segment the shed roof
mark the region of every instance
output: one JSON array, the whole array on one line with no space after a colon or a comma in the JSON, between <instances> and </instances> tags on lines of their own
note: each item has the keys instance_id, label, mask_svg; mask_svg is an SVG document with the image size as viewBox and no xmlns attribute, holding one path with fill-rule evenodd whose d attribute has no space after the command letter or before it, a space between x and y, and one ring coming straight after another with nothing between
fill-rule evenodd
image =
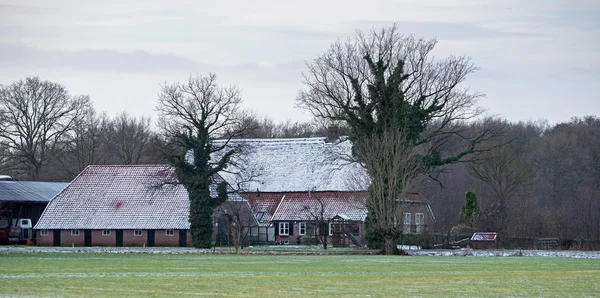
<instances>
[{"instance_id":1,"label":"shed roof","mask_svg":"<svg viewBox=\"0 0 600 298\"><path fill-rule=\"evenodd\" d=\"M66 186L68 185L68 183L54 182L21 181L20 181L1 180L0 183L0 202L18 202L41 203L47 203Z\"/></svg>"},{"instance_id":2,"label":"shed roof","mask_svg":"<svg viewBox=\"0 0 600 298\"><path fill-rule=\"evenodd\" d=\"M352 150L352 143L346 137L334 142L326 142L326 138L320 137L318 138L271 139L253 139L231 140L229 146L241 147L244 152L244 163L246 174L253 177L252 181L242 183L243 189L247 191L275 192L314 191L336 191L365 190L368 185L364 183L365 171L359 164L351 162ZM237 176L229 173L220 173L229 183L234 184ZM235 172L242 171L239 167L231 165L228 171Z\"/></svg>"},{"instance_id":3,"label":"shed roof","mask_svg":"<svg viewBox=\"0 0 600 298\"><path fill-rule=\"evenodd\" d=\"M50 202L35 227L37 229L189 229L189 204L188 193L182 185L167 183L176 181L174 171L168 165L143 165L119 166L93 165L86 168L64 189ZM229 193L229 200L240 201L245 200L236 193ZM214 182L211 186L211 196L216 196L216 185ZM213 179L218 182L223 180L217 175Z\"/></svg>"},{"instance_id":4,"label":"shed roof","mask_svg":"<svg viewBox=\"0 0 600 298\"><path fill-rule=\"evenodd\" d=\"M477 232L473 234L471 238L471 241L495 241L497 237L497 233L493 232Z\"/></svg>"}]
</instances>

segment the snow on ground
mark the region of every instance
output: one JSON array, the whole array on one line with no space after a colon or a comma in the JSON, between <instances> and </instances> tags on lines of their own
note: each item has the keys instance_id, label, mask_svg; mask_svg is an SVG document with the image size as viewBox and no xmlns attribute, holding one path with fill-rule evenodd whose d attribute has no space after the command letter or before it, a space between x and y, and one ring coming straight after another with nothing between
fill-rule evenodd
<instances>
[{"instance_id":1,"label":"snow on ground","mask_svg":"<svg viewBox=\"0 0 600 298\"><path fill-rule=\"evenodd\" d=\"M28 246L0 246L0 254L15 253L117 253L127 254L131 253L142 254L225 254L234 253L234 249L224 248L218 248L218 250L171 247L88 247L50 247ZM587 258L600 259L600 251L583 251L539 250L476 250L470 249L448 250L434 250L407 249L403 250L409 255L414 256L465 256L488 257L509 257L514 256L537 257L554 257ZM278 248L271 249L259 247L250 249L239 250L243 254L296 254L300 255L309 254L321 254L326 253L322 250L310 249L303 246L299 246L294 249L291 245L289 250L282 250ZM378 251L368 250L343 250L329 249L326 254L376 254Z\"/></svg>"}]
</instances>

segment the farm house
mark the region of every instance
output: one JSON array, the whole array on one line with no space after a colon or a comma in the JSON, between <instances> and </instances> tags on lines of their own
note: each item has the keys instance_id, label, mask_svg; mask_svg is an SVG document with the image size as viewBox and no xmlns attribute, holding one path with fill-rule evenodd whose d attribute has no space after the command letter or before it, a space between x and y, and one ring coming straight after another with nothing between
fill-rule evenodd
<instances>
[{"instance_id":1,"label":"farm house","mask_svg":"<svg viewBox=\"0 0 600 298\"><path fill-rule=\"evenodd\" d=\"M327 241L342 246L364 243L364 222L367 213L365 203L367 196L368 179L364 170L359 164L352 162L352 142L345 137L339 137L335 130L330 130L328 137L286 139L263 139L231 140L231 146L240 145L245 148L245 171L252 173L253 179L243 182L241 195L248 200L260 225L272 228L272 233L283 244L303 244L301 238L309 238L307 234L316 221L327 221L330 227ZM406 198L401 198L397 201L402 205L402 223L407 233L419 233L432 232L434 227L434 216L428 201L418 194L408 194ZM223 173L223 178L231 184L238 183L236 176Z\"/></svg>"}]
</instances>

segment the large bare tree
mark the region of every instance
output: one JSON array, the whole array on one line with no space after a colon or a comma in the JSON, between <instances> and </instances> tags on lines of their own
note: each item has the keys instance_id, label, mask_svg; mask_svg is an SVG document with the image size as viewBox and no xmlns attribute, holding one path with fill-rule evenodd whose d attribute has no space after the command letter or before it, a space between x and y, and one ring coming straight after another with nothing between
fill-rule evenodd
<instances>
[{"instance_id":1,"label":"large bare tree","mask_svg":"<svg viewBox=\"0 0 600 298\"><path fill-rule=\"evenodd\" d=\"M477 145L488 138L493 129L484 129L481 134L472 137L463 149L453 155L443 151L443 144L450 138L456 135L463 137L457 129L457 123L480 115L482 111L475 105L482 94L471 91L462 84L476 68L470 59L464 56L450 56L444 59L433 59L432 52L437 42L433 39L418 39L411 35L402 35L397 25L365 33L360 31L355 36L343 41L334 42L329 49L307 64L308 71L303 74L305 87L297 99L298 105L311 111L315 116L335 121L345 122L351 130L350 136L355 145L365 146L360 143L389 131L401 131L408 149L419 149L423 156L424 172L441 165L457 162L478 150ZM390 190L391 186L386 186L389 192L401 194L407 189ZM382 219L391 231L390 221Z\"/></svg>"},{"instance_id":2,"label":"large bare tree","mask_svg":"<svg viewBox=\"0 0 600 298\"><path fill-rule=\"evenodd\" d=\"M86 113L90 108L89 97L84 95L73 96L68 93L65 87L57 83L42 80L38 77L30 77L5 86L0 86L0 128L0 142L9 148L12 163L11 167L28 179L38 180L42 169L46 164L52 152L56 150L62 150L62 146L66 145L67 141L74 126Z\"/></svg>"},{"instance_id":3,"label":"large bare tree","mask_svg":"<svg viewBox=\"0 0 600 298\"><path fill-rule=\"evenodd\" d=\"M157 109L161 120L158 124L162 127L166 139L170 141L170 149L166 153L175 170L178 180L188 191L190 202L190 213L189 220L193 246L200 248L210 248L212 244L212 216L215 208L227 199L227 188L224 182L220 183L216 193L211 196L211 184L216 181L214 176L219 172L226 169L237 149L228 145L231 138L238 134L240 128L238 122L242 98L239 89L235 87L224 88L217 85L215 73L204 76L190 77L186 83L176 83L165 85L159 94ZM224 140L217 144L212 140L225 136Z\"/></svg>"}]
</instances>

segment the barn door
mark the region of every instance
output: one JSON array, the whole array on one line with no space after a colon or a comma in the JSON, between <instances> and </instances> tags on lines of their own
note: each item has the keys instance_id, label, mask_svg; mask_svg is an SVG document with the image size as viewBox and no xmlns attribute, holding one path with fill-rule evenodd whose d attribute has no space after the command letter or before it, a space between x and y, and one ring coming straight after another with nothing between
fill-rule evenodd
<instances>
[{"instance_id":1,"label":"barn door","mask_svg":"<svg viewBox=\"0 0 600 298\"><path fill-rule=\"evenodd\" d=\"M84 246L92 246L92 230L86 230L88 229L84 230Z\"/></svg>"},{"instance_id":2,"label":"barn door","mask_svg":"<svg viewBox=\"0 0 600 298\"><path fill-rule=\"evenodd\" d=\"M61 235L61 230L56 229L54 230L53 231L53 246L60 246L61 244L61 240L60 233Z\"/></svg>"},{"instance_id":3,"label":"barn door","mask_svg":"<svg viewBox=\"0 0 600 298\"><path fill-rule=\"evenodd\" d=\"M147 246L151 247L155 246L155 230L147 230Z\"/></svg>"},{"instance_id":4,"label":"barn door","mask_svg":"<svg viewBox=\"0 0 600 298\"><path fill-rule=\"evenodd\" d=\"M122 247L123 245L123 230L116 230L116 246L118 247Z\"/></svg>"},{"instance_id":5,"label":"barn door","mask_svg":"<svg viewBox=\"0 0 600 298\"><path fill-rule=\"evenodd\" d=\"M179 246L182 247L186 247L187 245L187 230L179 230Z\"/></svg>"}]
</instances>

